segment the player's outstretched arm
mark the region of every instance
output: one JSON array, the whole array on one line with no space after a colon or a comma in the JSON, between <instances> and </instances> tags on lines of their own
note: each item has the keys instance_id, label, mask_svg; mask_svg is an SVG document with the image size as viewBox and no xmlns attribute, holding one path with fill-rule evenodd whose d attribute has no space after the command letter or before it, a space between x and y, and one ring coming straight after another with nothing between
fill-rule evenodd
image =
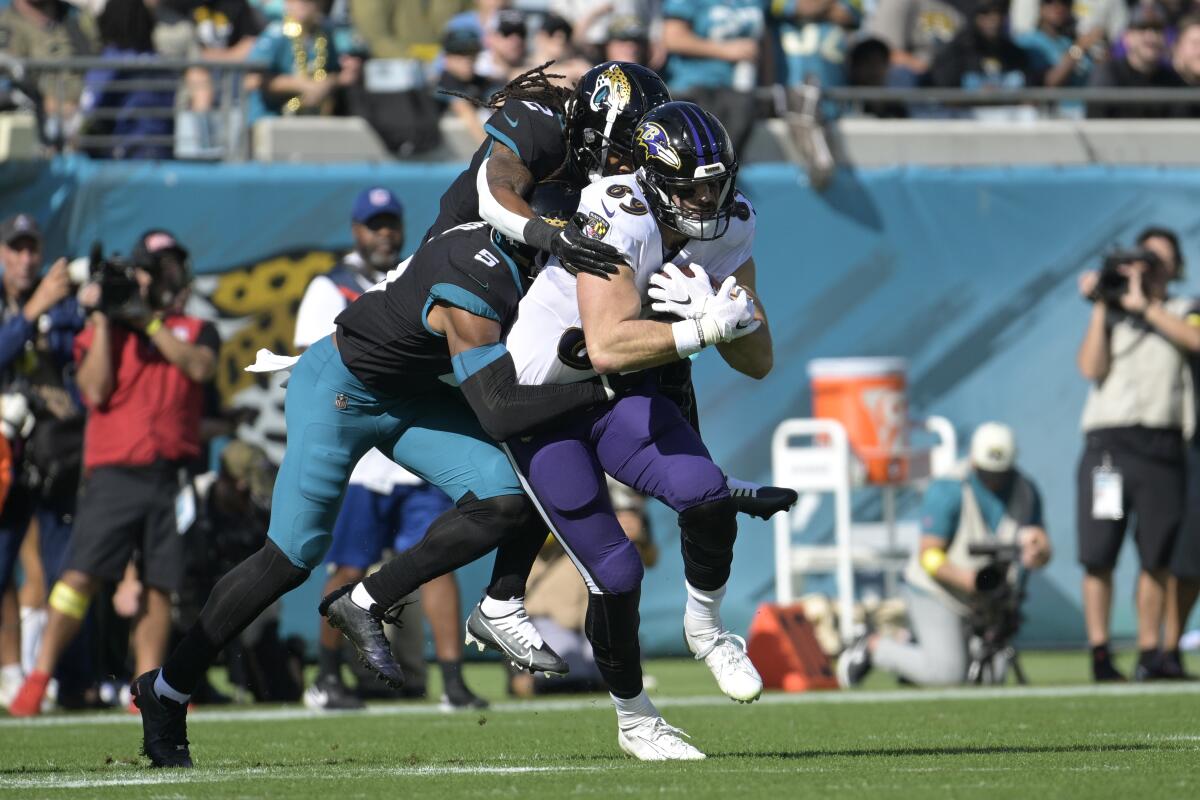
<instances>
[{"instance_id":1,"label":"player's outstretched arm","mask_svg":"<svg viewBox=\"0 0 1200 800\"><path fill-rule=\"evenodd\" d=\"M754 332L730 342L719 343L717 348L722 357L733 369L755 379L763 379L773 368L773 345L764 308L756 292L756 268L754 260L750 258L732 274L739 287L749 293L755 304L755 318L760 324Z\"/></svg>"},{"instance_id":2,"label":"player's outstretched arm","mask_svg":"<svg viewBox=\"0 0 1200 800\"><path fill-rule=\"evenodd\" d=\"M429 311L428 322L432 329L445 335L454 370L464 396L487 434L500 442L556 421L569 414L609 400L613 394L594 381L563 385L525 386L519 384L511 355L500 341L501 329L498 323L456 307L436 305Z\"/></svg>"}]
</instances>

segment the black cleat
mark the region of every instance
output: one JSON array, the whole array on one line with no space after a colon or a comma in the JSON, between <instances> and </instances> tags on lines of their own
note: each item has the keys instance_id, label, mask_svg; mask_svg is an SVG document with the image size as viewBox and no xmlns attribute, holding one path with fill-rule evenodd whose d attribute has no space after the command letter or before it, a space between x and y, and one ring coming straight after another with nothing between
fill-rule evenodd
<instances>
[{"instance_id":1,"label":"black cleat","mask_svg":"<svg viewBox=\"0 0 1200 800\"><path fill-rule=\"evenodd\" d=\"M766 520L778 512L791 509L798 500L798 494L795 490L772 486L760 486L753 489L740 487L735 489L731 489L731 496L739 513L743 513Z\"/></svg>"},{"instance_id":2,"label":"black cleat","mask_svg":"<svg viewBox=\"0 0 1200 800\"><path fill-rule=\"evenodd\" d=\"M441 710L446 711L471 710L482 710L489 707L488 701L476 695L462 682L452 685L447 685L441 698L440 705Z\"/></svg>"},{"instance_id":3,"label":"black cleat","mask_svg":"<svg viewBox=\"0 0 1200 800\"><path fill-rule=\"evenodd\" d=\"M149 758L153 767L188 768L193 767L186 730L186 705L156 696L153 686L160 671L156 669L143 674L134 680L130 686L133 701L140 711L143 725L142 753Z\"/></svg>"},{"instance_id":4,"label":"black cleat","mask_svg":"<svg viewBox=\"0 0 1200 800\"><path fill-rule=\"evenodd\" d=\"M868 645L868 635L863 635L842 652L838 660L836 672L839 685L845 689L852 688L860 685L872 668L872 661Z\"/></svg>"},{"instance_id":5,"label":"black cleat","mask_svg":"<svg viewBox=\"0 0 1200 800\"><path fill-rule=\"evenodd\" d=\"M336 675L327 675L320 678L302 694L304 705L311 710L324 711L336 711L361 710L365 708L364 702L346 687Z\"/></svg>"},{"instance_id":6,"label":"black cleat","mask_svg":"<svg viewBox=\"0 0 1200 800\"><path fill-rule=\"evenodd\" d=\"M404 683L403 672L392 656L389 644L384 634L382 625L383 621L395 622L376 610L366 611L352 601L349 595L355 584L348 584L325 596L319 607L319 613L327 619L330 625L341 632L356 649L360 662L380 680L394 689L399 689Z\"/></svg>"},{"instance_id":7,"label":"black cleat","mask_svg":"<svg viewBox=\"0 0 1200 800\"><path fill-rule=\"evenodd\" d=\"M465 644L476 644L481 652L486 646L501 653L516 667L533 673L538 671L554 674L566 674L569 669L565 661L544 642L529 618L523 606L517 611L503 617L494 618L486 617L478 604L467 619Z\"/></svg>"},{"instance_id":8,"label":"black cleat","mask_svg":"<svg viewBox=\"0 0 1200 800\"><path fill-rule=\"evenodd\" d=\"M1127 677L1117 670L1109 655L1105 654L1101 656L1094 656L1092 665L1093 677L1093 681L1099 683L1116 683L1127 682Z\"/></svg>"}]
</instances>

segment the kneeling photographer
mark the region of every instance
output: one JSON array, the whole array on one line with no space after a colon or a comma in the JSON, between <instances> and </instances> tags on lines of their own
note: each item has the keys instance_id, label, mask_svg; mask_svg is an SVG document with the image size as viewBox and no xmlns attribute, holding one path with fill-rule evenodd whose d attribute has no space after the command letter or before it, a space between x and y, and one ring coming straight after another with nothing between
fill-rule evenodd
<instances>
[{"instance_id":1,"label":"kneeling photographer","mask_svg":"<svg viewBox=\"0 0 1200 800\"><path fill-rule=\"evenodd\" d=\"M1155 678L1170 560L1185 509L1185 442L1194 429L1193 383L1188 357L1200 351L1200 320L1190 299L1169 297L1168 283L1177 277L1173 264L1162 260L1144 234L1139 240L1145 249L1111 254L1099 272L1084 273L1079 282L1080 293L1093 304L1089 325L1076 359L1080 372L1092 383L1081 419L1086 441L1077 474L1078 557L1085 570L1083 585L1084 608L1094 681L1124 681L1111 660L1109 633L1112 599L1112 575L1131 516L1137 519L1134 535L1141 563L1136 596L1139 658L1135 678Z\"/></svg>"},{"instance_id":2,"label":"kneeling photographer","mask_svg":"<svg viewBox=\"0 0 1200 800\"><path fill-rule=\"evenodd\" d=\"M133 554L140 554L138 570L144 590L133 634L137 671L149 670L162 662L170 624L170 596L179 590L183 571L182 537L178 535L194 515L194 499L185 491L187 472L201 455L200 432L204 385L215 373L219 340L213 325L183 313L191 281L188 253L167 231L151 230L141 237L129 261L94 259L91 269L96 280L81 291L80 302L92 310L87 326L75 341L78 386L89 412L84 444L84 479L65 572L50 592L50 615L35 667L9 710L16 716L37 714L49 677L64 649L78 632L91 599L103 581L119 581Z\"/></svg>"},{"instance_id":3,"label":"kneeling photographer","mask_svg":"<svg viewBox=\"0 0 1200 800\"><path fill-rule=\"evenodd\" d=\"M959 478L932 481L922 503L920 542L906 569L904 594L908 615L916 641L901 641L872 634L862 637L843 653L838 665L839 682L846 687L858 685L874 665L921 686L965 683L974 653L970 651L973 637L986 640L996 653L1017 631L1023 571L1043 568L1051 558L1051 545L1043 526L1040 496L1033 482L1015 468L1016 445L1009 427L992 422L981 425L972 436L969 463L963 466Z\"/></svg>"}]
</instances>

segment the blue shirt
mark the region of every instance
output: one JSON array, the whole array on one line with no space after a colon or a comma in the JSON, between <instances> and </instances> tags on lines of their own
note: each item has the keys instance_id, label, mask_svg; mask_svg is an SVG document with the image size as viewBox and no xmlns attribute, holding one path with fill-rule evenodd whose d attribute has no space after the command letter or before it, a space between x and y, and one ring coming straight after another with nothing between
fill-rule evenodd
<instances>
[{"instance_id":1,"label":"blue shirt","mask_svg":"<svg viewBox=\"0 0 1200 800\"><path fill-rule=\"evenodd\" d=\"M762 38L764 26L763 8L766 0L665 0L662 13L666 19L678 19L687 22L696 36L715 41L727 41L742 38ZM667 82L672 92L685 92L695 87L729 87L733 85L735 64L724 60L672 54L667 65Z\"/></svg>"},{"instance_id":2,"label":"blue shirt","mask_svg":"<svg viewBox=\"0 0 1200 800\"><path fill-rule=\"evenodd\" d=\"M1074 44L1074 38L1064 35L1054 36L1039 29L1015 36L1016 43L1028 52L1033 65L1038 71L1044 73L1057 66ZM1092 61L1085 51L1084 57L1076 65L1065 86L1085 86L1092 67Z\"/></svg>"},{"instance_id":3,"label":"blue shirt","mask_svg":"<svg viewBox=\"0 0 1200 800\"><path fill-rule=\"evenodd\" d=\"M772 0L770 11L777 32L776 49L777 80L785 85L794 86L803 84L812 80L823 87L844 86L847 81L844 61L846 53L846 30L839 25L827 21L800 23L796 20L796 0ZM840 4L852 13L857 20L861 19L861 10L858 6L859 0L840 0Z\"/></svg>"},{"instance_id":4,"label":"blue shirt","mask_svg":"<svg viewBox=\"0 0 1200 800\"><path fill-rule=\"evenodd\" d=\"M283 31L283 22L272 22L257 38L247 60L268 63L268 70L263 77L264 86L273 76L294 74L296 70L295 53L292 40ZM249 103L249 117L252 122L264 116L280 114L284 103L290 98L266 93L261 89L252 93ZM332 80L332 74L340 70L338 53L333 36L328 29L322 28L320 32L327 42L324 69L331 75L327 79ZM307 60L305 72L311 75L316 54L315 45L316 37L310 35L305 38L305 49Z\"/></svg>"},{"instance_id":5,"label":"blue shirt","mask_svg":"<svg viewBox=\"0 0 1200 800\"><path fill-rule=\"evenodd\" d=\"M943 539L949 545L958 529L961 514L962 498L962 482L957 480L941 479L931 482L924 496L921 511L921 532L923 536L933 536ZM994 532L1007 510L1015 480L1008 490L1000 495L993 493L972 473L967 482L973 492L985 523ZM1040 495L1034 487L1033 500L1026 519L1015 519L1018 525L1042 525L1042 513Z\"/></svg>"}]
</instances>

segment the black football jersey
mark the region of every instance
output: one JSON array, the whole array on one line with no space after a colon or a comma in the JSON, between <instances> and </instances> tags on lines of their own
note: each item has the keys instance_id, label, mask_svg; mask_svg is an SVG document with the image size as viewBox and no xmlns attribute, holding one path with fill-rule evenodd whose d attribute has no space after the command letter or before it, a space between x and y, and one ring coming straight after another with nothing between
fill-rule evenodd
<instances>
[{"instance_id":1,"label":"black football jersey","mask_svg":"<svg viewBox=\"0 0 1200 800\"><path fill-rule=\"evenodd\" d=\"M559 170L567 158L567 145L563 129L563 120L560 114L536 102L509 100L502 108L494 113L485 125L488 138L475 153L468 168L458 176L441 198L439 215L426 234L425 239L463 223L480 220L477 181L478 172L483 162L490 154L497 141L518 155L530 170L535 182L541 182Z\"/></svg>"},{"instance_id":2,"label":"black football jersey","mask_svg":"<svg viewBox=\"0 0 1200 800\"><path fill-rule=\"evenodd\" d=\"M337 317L339 351L345 365L370 389L393 396L410 394L454 372L444 335L427 328L427 313L434 303L441 302L496 321L505 334L516 319L519 302L529 284L509 254L494 240L490 226L478 221L454 227L426 242L414 255L405 270L382 286L364 293Z\"/></svg>"}]
</instances>

